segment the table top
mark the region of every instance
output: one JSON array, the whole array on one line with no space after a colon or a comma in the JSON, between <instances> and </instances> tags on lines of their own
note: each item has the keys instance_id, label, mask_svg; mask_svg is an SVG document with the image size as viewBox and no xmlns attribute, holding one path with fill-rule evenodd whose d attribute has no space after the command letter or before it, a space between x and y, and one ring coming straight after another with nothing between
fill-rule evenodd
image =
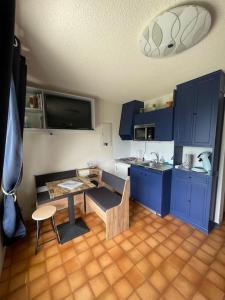
<instances>
[{"instance_id":1,"label":"table top","mask_svg":"<svg viewBox=\"0 0 225 300\"><path fill-rule=\"evenodd\" d=\"M50 196L51 199L58 197L67 196L69 195L81 193L85 191L86 190L96 187L90 180L84 177L78 176L79 177L74 177L61 180L51 181L53 182L47 182L46 185L48 189ZM65 182L69 180L73 180L78 181L83 183L84 184L80 186L71 190L59 187L58 184L64 183Z\"/></svg>"}]
</instances>

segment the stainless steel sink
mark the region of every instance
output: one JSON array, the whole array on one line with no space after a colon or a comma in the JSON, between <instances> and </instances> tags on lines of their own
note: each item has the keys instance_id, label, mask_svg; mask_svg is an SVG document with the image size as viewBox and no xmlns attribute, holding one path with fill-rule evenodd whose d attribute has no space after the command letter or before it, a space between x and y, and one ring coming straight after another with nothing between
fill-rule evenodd
<instances>
[{"instance_id":1,"label":"stainless steel sink","mask_svg":"<svg viewBox=\"0 0 225 300\"><path fill-rule=\"evenodd\" d=\"M167 164L163 164L150 161L151 162L144 162L139 164L144 167L153 169L157 170L164 171L171 169L172 169L172 165Z\"/></svg>"}]
</instances>

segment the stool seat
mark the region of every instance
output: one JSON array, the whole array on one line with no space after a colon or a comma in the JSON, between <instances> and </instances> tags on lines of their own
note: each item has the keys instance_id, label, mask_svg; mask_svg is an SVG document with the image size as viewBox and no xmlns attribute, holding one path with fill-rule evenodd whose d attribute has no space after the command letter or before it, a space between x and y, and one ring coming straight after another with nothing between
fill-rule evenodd
<instances>
[{"instance_id":1,"label":"stool seat","mask_svg":"<svg viewBox=\"0 0 225 300\"><path fill-rule=\"evenodd\" d=\"M36 221L40 221L45 220L52 217L52 215L53 217L56 211L56 207L51 205L47 205L42 207L41 207L35 210L32 215L32 219Z\"/></svg>"}]
</instances>

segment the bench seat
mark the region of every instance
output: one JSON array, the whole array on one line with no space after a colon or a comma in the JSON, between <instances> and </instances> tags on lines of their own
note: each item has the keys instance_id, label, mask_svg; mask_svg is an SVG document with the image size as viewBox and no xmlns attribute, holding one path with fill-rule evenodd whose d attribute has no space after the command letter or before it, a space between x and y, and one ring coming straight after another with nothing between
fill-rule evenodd
<instances>
[{"instance_id":1,"label":"bench seat","mask_svg":"<svg viewBox=\"0 0 225 300\"><path fill-rule=\"evenodd\" d=\"M114 192L113 192L108 189L104 187L99 187L101 188L95 188L90 190L86 192L86 196L90 197L103 211L107 211L109 209L119 205L121 202L122 197L118 194Z\"/></svg>"}]
</instances>

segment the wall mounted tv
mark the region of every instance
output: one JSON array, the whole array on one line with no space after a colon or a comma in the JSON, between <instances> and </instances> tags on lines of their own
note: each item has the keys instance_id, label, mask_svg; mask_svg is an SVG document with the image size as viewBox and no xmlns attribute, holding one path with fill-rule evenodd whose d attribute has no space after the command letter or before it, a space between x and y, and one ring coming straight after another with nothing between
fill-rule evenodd
<instances>
[{"instance_id":1,"label":"wall mounted tv","mask_svg":"<svg viewBox=\"0 0 225 300\"><path fill-rule=\"evenodd\" d=\"M94 130L94 100L89 98L81 97L76 97L64 94L48 92L44 92L45 114L45 120L46 128L53 129L59 129L82 130Z\"/></svg>"}]
</instances>

